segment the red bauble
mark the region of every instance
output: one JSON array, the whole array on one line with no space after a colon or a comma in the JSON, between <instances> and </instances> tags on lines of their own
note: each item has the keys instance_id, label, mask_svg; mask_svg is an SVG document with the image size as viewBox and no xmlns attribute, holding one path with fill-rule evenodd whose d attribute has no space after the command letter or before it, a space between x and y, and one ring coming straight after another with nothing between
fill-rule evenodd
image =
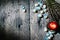
<instances>
[{"instance_id":1,"label":"red bauble","mask_svg":"<svg viewBox=\"0 0 60 40\"><path fill-rule=\"evenodd\" d=\"M55 30L59 27L58 26L57 22L53 21L51 22L49 22L48 27L50 30Z\"/></svg>"}]
</instances>

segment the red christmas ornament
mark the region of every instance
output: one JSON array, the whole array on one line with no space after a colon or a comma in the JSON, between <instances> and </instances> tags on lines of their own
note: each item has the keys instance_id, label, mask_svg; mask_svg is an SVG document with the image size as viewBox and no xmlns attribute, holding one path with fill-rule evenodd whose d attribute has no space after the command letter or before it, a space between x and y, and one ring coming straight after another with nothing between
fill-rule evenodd
<instances>
[{"instance_id":1,"label":"red christmas ornament","mask_svg":"<svg viewBox=\"0 0 60 40\"><path fill-rule=\"evenodd\" d=\"M53 21L51 22L49 22L48 27L50 30L55 30L59 27L58 26L57 22Z\"/></svg>"}]
</instances>

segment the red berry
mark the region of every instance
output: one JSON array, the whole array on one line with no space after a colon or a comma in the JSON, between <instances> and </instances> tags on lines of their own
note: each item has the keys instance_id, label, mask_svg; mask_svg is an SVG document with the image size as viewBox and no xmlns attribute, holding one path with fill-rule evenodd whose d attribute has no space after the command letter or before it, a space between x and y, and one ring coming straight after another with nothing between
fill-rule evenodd
<instances>
[{"instance_id":1,"label":"red berry","mask_svg":"<svg viewBox=\"0 0 60 40\"><path fill-rule=\"evenodd\" d=\"M58 26L57 22L53 21L51 22L49 22L48 27L50 30L55 30L59 27Z\"/></svg>"}]
</instances>

